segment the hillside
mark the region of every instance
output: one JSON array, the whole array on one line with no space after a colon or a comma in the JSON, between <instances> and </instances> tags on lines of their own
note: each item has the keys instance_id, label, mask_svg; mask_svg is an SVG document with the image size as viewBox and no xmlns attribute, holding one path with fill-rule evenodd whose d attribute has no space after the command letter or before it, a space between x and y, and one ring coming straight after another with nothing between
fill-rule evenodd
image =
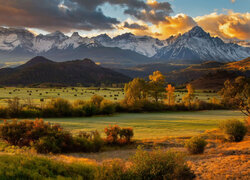
<instances>
[{"instance_id":1,"label":"hillside","mask_svg":"<svg viewBox=\"0 0 250 180\"><path fill-rule=\"evenodd\" d=\"M163 63L147 64L125 69L115 69L119 72L131 77L146 77L154 71L158 70L162 72L166 77L166 81L173 84L177 85L182 85L190 82L194 85L196 89L214 89L216 90L222 88L224 81L228 79L232 79L238 76L242 75L250 77L250 57L240 61L235 62L225 63L213 61L208 61L201 64L188 65L186 64L179 64Z\"/></svg>"},{"instance_id":2,"label":"hillside","mask_svg":"<svg viewBox=\"0 0 250 180\"><path fill-rule=\"evenodd\" d=\"M0 84L3 85L13 86L22 85L27 85L49 83L68 85L75 85L80 84L84 86L97 85L101 85L101 83L107 84L116 83L122 83L127 82L131 79L126 76L103 67L97 65L89 59L69 61L63 62L54 62L50 60L40 56L39 56L32 59L25 64L14 68L6 68L0 69Z\"/></svg>"}]
</instances>

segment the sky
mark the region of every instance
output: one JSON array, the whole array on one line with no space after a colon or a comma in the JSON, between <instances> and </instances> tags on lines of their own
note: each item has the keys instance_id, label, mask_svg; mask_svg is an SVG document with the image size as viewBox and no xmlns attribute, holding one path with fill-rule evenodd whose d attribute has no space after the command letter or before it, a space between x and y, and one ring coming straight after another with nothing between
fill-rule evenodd
<instances>
[{"instance_id":1,"label":"sky","mask_svg":"<svg viewBox=\"0 0 250 180\"><path fill-rule=\"evenodd\" d=\"M69 35L76 31L83 36L94 36L100 34L106 33L111 36L114 36L125 33L130 32L136 35L147 35L161 39L165 39L172 35L176 35L180 33L184 33L193 27L199 25L213 36L218 36L223 39L246 40L250 41L250 0L20 0L0 0L0 26L9 27L25 28L37 34L41 33L46 34L58 30Z\"/></svg>"}]
</instances>

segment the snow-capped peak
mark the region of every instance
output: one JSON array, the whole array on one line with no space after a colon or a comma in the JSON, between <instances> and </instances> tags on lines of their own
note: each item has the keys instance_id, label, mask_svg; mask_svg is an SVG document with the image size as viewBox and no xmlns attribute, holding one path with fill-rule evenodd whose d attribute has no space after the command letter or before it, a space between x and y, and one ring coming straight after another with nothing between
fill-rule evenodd
<instances>
[{"instance_id":1,"label":"snow-capped peak","mask_svg":"<svg viewBox=\"0 0 250 180\"><path fill-rule=\"evenodd\" d=\"M224 43L220 38L216 37L211 37L209 33L206 33L200 26L194 26L191 30L176 38L167 46L158 51L158 52L154 57L158 59L177 62L176 61L187 63L199 63L204 61L211 60L219 61L223 62L239 60L250 56L250 48L246 48L230 43Z\"/></svg>"},{"instance_id":2,"label":"snow-capped peak","mask_svg":"<svg viewBox=\"0 0 250 180\"><path fill-rule=\"evenodd\" d=\"M210 37L209 33L206 33L200 26L196 26L194 27L189 31L184 34L184 37L186 35L190 37Z\"/></svg>"}]
</instances>

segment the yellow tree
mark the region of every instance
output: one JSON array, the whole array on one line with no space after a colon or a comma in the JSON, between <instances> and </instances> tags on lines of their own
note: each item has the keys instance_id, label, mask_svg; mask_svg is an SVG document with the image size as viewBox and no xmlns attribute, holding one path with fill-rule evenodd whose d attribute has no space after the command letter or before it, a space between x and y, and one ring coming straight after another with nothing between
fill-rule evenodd
<instances>
[{"instance_id":1,"label":"yellow tree","mask_svg":"<svg viewBox=\"0 0 250 180\"><path fill-rule=\"evenodd\" d=\"M150 92L151 97L153 97L156 102L160 101L158 100L164 97L163 93L165 90L164 86L165 84L165 77L160 71L156 71L152 73L154 74L152 75L150 75L149 78L150 82L149 80L149 90L150 88L149 94Z\"/></svg>"},{"instance_id":2,"label":"yellow tree","mask_svg":"<svg viewBox=\"0 0 250 180\"><path fill-rule=\"evenodd\" d=\"M133 105L137 100L146 99L147 95L147 85L144 79L140 78L135 78L130 82L126 84L125 85L124 92L125 90L125 100L128 105Z\"/></svg>"},{"instance_id":3,"label":"yellow tree","mask_svg":"<svg viewBox=\"0 0 250 180\"><path fill-rule=\"evenodd\" d=\"M168 86L166 88L167 94L166 92L167 97L168 105L172 105L175 104L175 96L174 91L175 93L175 87L170 84L168 84Z\"/></svg>"},{"instance_id":4,"label":"yellow tree","mask_svg":"<svg viewBox=\"0 0 250 180\"><path fill-rule=\"evenodd\" d=\"M190 106L192 101L194 100L195 96L195 91L192 85L191 84L187 84L186 88L188 92L183 98L182 98L184 103L188 106Z\"/></svg>"},{"instance_id":5,"label":"yellow tree","mask_svg":"<svg viewBox=\"0 0 250 180\"><path fill-rule=\"evenodd\" d=\"M238 76L234 81L228 81L230 80L225 81L224 86L224 88L218 93L221 95L222 99L222 104L224 104L226 106L232 106L240 109L246 116L250 116L250 79L242 76Z\"/></svg>"}]
</instances>

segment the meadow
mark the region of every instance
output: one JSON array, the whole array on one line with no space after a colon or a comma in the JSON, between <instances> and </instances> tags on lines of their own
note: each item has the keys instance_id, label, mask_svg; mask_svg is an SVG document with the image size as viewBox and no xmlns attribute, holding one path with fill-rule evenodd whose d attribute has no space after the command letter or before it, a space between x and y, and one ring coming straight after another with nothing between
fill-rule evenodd
<instances>
[{"instance_id":1,"label":"meadow","mask_svg":"<svg viewBox=\"0 0 250 180\"><path fill-rule=\"evenodd\" d=\"M7 87L2 87L0 90L0 106L6 106L8 99L12 99L14 97L20 98L21 102L26 103L31 100L33 104L40 105L41 103L45 103L53 99L58 98L62 98L68 100L72 102L79 99L82 100L90 100L93 95L96 94L102 96L106 99L116 102L120 101L120 100L124 99L124 92L122 88L104 88L88 87L90 88L84 87L73 87L51 88L27 88ZM213 97L219 98L218 94L209 90L205 91L198 90L195 94L198 99L209 102ZM181 90L175 92L177 102L181 102L182 97L186 92Z\"/></svg>"},{"instance_id":2,"label":"meadow","mask_svg":"<svg viewBox=\"0 0 250 180\"><path fill-rule=\"evenodd\" d=\"M214 110L210 111L181 112L148 113L127 113L117 114L110 116L97 116L93 117L73 118L55 118L43 119L52 123L57 123L61 125L66 129L76 134L80 131L88 131L97 130L102 133L103 133L104 128L110 125L118 125L121 127L132 127L134 130L136 140L137 139L150 139L163 138L169 136L191 136L199 134L207 130L213 129L218 127L219 122L223 120L234 119L244 119L244 117L240 111L224 110Z\"/></svg>"}]
</instances>

